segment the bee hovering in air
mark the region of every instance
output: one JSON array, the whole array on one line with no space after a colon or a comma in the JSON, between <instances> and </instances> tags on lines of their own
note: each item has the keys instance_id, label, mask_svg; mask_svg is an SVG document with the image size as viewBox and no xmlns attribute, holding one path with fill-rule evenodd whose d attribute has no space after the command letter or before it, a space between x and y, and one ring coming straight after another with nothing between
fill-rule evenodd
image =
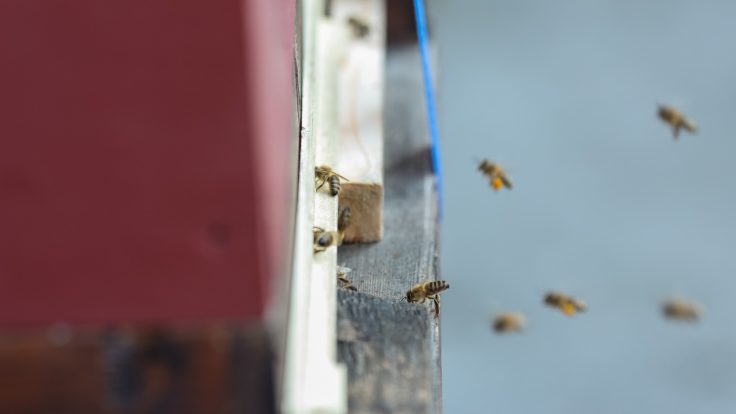
<instances>
[{"instance_id":1,"label":"bee hovering in air","mask_svg":"<svg viewBox=\"0 0 736 414\"><path fill-rule=\"evenodd\" d=\"M423 303L428 299L433 300L435 307L435 316L438 317L440 312L439 293L446 290L450 287L446 281L442 280L435 281L429 281L421 282L415 285L409 290L406 292L405 301L412 303Z\"/></svg>"},{"instance_id":2,"label":"bee hovering in air","mask_svg":"<svg viewBox=\"0 0 736 414\"><path fill-rule=\"evenodd\" d=\"M496 316L493 321L493 328L496 333L501 334L505 333L518 332L522 331L526 323L526 319L524 315L516 312L510 313L503 313Z\"/></svg>"},{"instance_id":3,"label":"bee hovering in air","mask_svg":"<svg viewBox=\"0 0 736 414\"><path fill-rule=\"evenodd\" d=\"M661 119L672 127L673 135L676 141L678 139L680 130L683 129L691 133L696 133L698 129L697 124L693 121L689 119L676 109L672 107L661 105L659 105L658 111L658 115Z\"/></svg>"},{"instance_id":4,"label":"bee hovering in air","mask_svg":"<svg viewBox=\"0 0 736 414\"><path fill-rule=\"evenodd\" d=\"M339 210L337 225L339 237L339 245L341 245L344 239L345 231L348 226L349 226L351 217L351 208L347 206Z\"/></svg>"},{"instance_id":5,"label":"bee hovering in air","mask_svg":"<svg viewBox=\"0 0 736 414\"><path fill-rule=\"evenodd\" d=\"M331 195L334 196L338 195L341 189L341 180L349 181L344 177L338 174L330 167L326 165L315 167L315 178L317 186L316 189L319 190L325 183L329 183L329 190Z\"/></svg>"},{"instance_id":6,"label":"bee hovering in air","mask_svg":"<svg viewBox=\"0 0 736 414\"><path fill-rule=\"evenodd\" d=\"M360 38L364 38L370 33L370 29L369 25L360 19L356 17L352 16L353 17L348 18L347 23L351 28L355 37Z\"/></svg>"},{"instance_id":7,"label":"bee hovering in air","mask_svg":"<svg viewBox=\"0 0 736 414\"><path fill-rule=\"evenodd\" d=\"M669 319L690 322L694 323L698 321L702 312L702 306L696 303L679 299L673 299L665 302L662 306L662 311L664 316Z\"/></svg>"},{"instance_id":8,"label":"bee hovering in air","mask_svg":"<svg viewBox=\"0 0 736 414\"><path fill-rule=\"evenodd\" d=\"M578 299L572 297L564 294L553 292L548 292L544 298L544 302L546 305L560 309L565 315L570 316L574 315L575 313L584 312L587 310L587 305Z\"/></svg>"},{"instance_id":9,"label":"bee hovering in air","mask_svg":"<svg viewBox=\"0 0 736 414\"><path fill-rule=\"evenodd\" d=\"M502 166L485 159L480 162L478 169L489 179L491 187L496 191L504 187L510 190L513 187L511 182L505 172L501 167Z\"/></svg>"},{"instance_id":10,"label":"bee hovering in air","mask_svg":"<svg viewBox=\"0 0 736 414\"><path fill-rule=\"evenodd\" d=\"M352 269L342 266L337 265L337 280L340 287L348 290L357 291L357 288L348 280L346 276Z\"/></svg>"},{"instance_id":11,"label":"bee hovering in air","mask_svg":"<svg viewBox=\"0 0 736 414\"><path fill-rule=\"evenodd\" d=\"M321 252L327 250L331 246L337 244L339 238L339 234L334 231L325 231L323 228L314 226L313 229L313 247L314 253Z\"/></svg>"}]
</instances>

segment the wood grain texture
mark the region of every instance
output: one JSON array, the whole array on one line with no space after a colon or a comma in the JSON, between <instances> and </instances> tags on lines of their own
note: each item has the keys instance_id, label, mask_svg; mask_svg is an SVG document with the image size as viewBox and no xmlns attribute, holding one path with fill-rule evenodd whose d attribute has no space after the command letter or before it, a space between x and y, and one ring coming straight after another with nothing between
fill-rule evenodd
<instances>
[{"instance_id":1,"label":"wood grain texture","mask_svg":"<svg viewBox=\"0 0 736 414\"><path fill-rule=\"evenodd\" d=\"M340 208L349 207L353 213L352 224L346 232L344 241L363 243L381 240L383 229L382 215L383 201L384 93L385 41L385 11L384 0L334 0L332 9L335 21L348 33L345 37L343 57L339 61L337 81L339 105L337 109L338 129L335 169L351 181L343 185L340 197Z\"/></svg>"},{"instance_id":2,"label":"wood grain texture","mask_svg":"<svg viewBox=\"0 0 736 414\"><path fill-rule=\"evenodd\" d=\"M422 306L382 299L369 295L342 290L338 294L338 359L348 366L348 397L350 413L426 413L439 411L434 391L437 369L434 339L435 318Z\"/></svg>"},{"instance_id":3,"label":"wood grain texture","mask_svg":"<svg viewBox=\"0 0 736 414\"><path fill-rule=\"evenodd\" d=\"M387 55L385 110L385 164L384 239L374 244L340 246L338 253L338 263L353 269L349 276L358 293L341 290L338 294L338 359L348 366L348 404L351 413L391 412L396 413L433 413L441 411L441 373L439 353L439 321L434 317L431 304L419 305L399 302L412 285L423 280L437 279L437 225L436 197L431 167L425 108L423 101L419 55L415 45L399 48L390 48Z\"/></svg>"},{"instance_id":4,"label":"wood grain texture","mask_svg":"<svg viewBox=\"0 0 736 414\"><path fill-rule=\"evenodd\" d=\"M374 183L347 183L343 185L343 190L340 194L339 199L340 210L348 206L351 210L351 218L350 223L346 229L343 240L345 243L366 242L373 242L381 240L383 233L382 217L383 201L383 189L382 185Z\"/></svg>"}]
</instances>

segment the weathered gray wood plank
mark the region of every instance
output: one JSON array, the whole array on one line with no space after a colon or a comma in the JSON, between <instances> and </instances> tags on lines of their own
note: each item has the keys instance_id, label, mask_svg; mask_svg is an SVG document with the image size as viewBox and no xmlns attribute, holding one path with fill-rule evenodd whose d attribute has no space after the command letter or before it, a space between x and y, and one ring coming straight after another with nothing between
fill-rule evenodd
<instances>
[{"instance_id":1,"label":"weathered gray wood plank","mask_svg":"<svg viewBox=\"0 0 736 414\"><path fill-rule=\"evenodd\" d=\"M441 379L438 320L434 316L432 306L399 302L409 287L420 281L435 279L437 272L437 228L436 197L429 153L429 146L419 56L415 45L399 48L389 48L386 63L385 118L384 239L375 244L345 245L338 249L338 262L354 270L348 275L358 292L339 290L338 295L337 333L338 339L338 360L348 366L348 405L351 413L432 413L441 412Z\"/></svg>"},{"instance_id":2,"label":"weathered gray wood plank","mask_svg":"<svg viewBox=\"0 0 736 414\"><path fill-rule=\"evenodd\" d=\"M421 280L434 278L437 263L436 256L436 198L432 173L419 56L415 47L389 49L387 57L385 109L385 184L384 219L385 229L384 240L375 244L342 246L338 253L338 263L354 269L351 275L354 285L362 292L386 298L397 299L406 292L408 286Z\"/></svg>"},{"instance_id":3,"label":"weathered gray wood plank","mask_svg":"<svg viewBox=\"0 0 736 414\"><path fill-rule=\"evenodd\" d=\"M348 405L351 413L425 413L438 411L435 393L436 359L433 343L434 316L429 313L425 307L383 299L373 296L341 290L338 294L338 359L348 366Z\"/></svg>"}]
</instances>

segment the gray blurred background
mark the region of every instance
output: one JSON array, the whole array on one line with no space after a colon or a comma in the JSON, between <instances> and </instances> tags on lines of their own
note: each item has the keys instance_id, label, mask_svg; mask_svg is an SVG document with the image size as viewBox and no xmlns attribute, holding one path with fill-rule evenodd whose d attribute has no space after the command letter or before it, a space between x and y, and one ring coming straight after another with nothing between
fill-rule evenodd
<instances>
[{"instance_id":1,"label":"gray blurred background","mask_svg":"<svg viewBox=\"0 0 736 414\"><path fill-rule=\"evenodd\" d=\"M736 148L736 1L550 1L432 0L433 33L439 47L439 102L445 175L445 216L442 229L442 274L453 286L443 297L442 334L444 407L446 413L736 413L736 191L733 159ZM662 320L659 307L664 298L680 295L699 301L707 308L702 322L695 326ZM670 129L656 117L656 103L674 104L700 124L700 134L673 141ZM569 318L540 304L547 289L557 289L587 300L589 312ZM504 164L516 186L513 190L494 193L476 169L475 159L488 158ZM522 335L497 336L490 331L490 315L502 311L526 312L529 324Z\"/></svg>"}]
</instances>

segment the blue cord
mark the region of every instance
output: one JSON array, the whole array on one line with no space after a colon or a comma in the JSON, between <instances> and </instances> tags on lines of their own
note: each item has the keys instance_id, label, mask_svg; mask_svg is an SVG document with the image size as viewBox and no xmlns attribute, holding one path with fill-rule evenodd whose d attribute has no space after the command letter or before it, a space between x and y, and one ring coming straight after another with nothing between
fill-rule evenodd
<instances>
[{"instance_id":1,"label":"blue cord","mask_svg":"<svg viewBox=\"0 0 736 414\"><path fill-rule=\"evenodd\" d=\"M428 47L429 40L428 38L424 0L414 0L414 6L417 28L418 41L422 65L425 88L431 146L432 167L435 174L437 192L438 194L438 212L439 220L442 221L443 211L443 185L440 155L439 132L437 125L437 121L435 103L435 96L430 63L430 59Z\"/></svg>"}]
</instances>

